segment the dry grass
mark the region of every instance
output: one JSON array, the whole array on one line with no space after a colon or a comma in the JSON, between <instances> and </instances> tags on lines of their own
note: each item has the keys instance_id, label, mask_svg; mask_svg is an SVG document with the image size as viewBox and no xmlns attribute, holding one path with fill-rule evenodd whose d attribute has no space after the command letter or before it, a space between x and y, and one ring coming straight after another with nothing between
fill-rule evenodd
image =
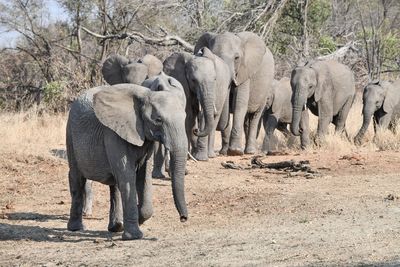
<instances>
[{"instance_id":1,"label":"dry grass","mask_svg":"<svg viewBox=\"0 0 400 267\"><path fill-rule=\"evenodd\" d=\"M65 130L67 115L55 115L43 114L39 116L35 110L16 113L0 113L0 137L2 141L0 144L0 151L3 153L19 155L31 155L47 157L51 155L50 151L53 149L65 149ZM356 151L396 150L400 150L400 130L396 135L388 130L379 132L374 139L373 125L371 124L365 136L363 145L360 147L355 146L352 140L361 126L362 122L362 105L361 100L357 98L351 110L346 124L346 128L350 138L350 141L344 136L339 136L334 134L334 126L330 125L330 133L320 146L313 145L308 151L332 151L344 153L350 153ZM299 138L288 144L288 140L277 130L272 141L274 143L273 148L280 150L299 150ZM311 139L315 137L318 117L310 114L310 123ZM262 132L258 141L261 146L263 134ZM219 135L217 135L216 146L220 144Z\"/></svg>"},{"instance_id":2,"label":"dry grass","mask_svg":"<svg viewBox=\"0 0 400 267\"><path fill-rule=\"evenodd\" d=\"M0 113L0 138L2 141L0 144L0 151L3 153L21 155L49 156L51 149L65 149L65 137L66 115L55 115L43 114L39 116L35 109L27 112L13 113Z\"/></svg>"}]
</instances>

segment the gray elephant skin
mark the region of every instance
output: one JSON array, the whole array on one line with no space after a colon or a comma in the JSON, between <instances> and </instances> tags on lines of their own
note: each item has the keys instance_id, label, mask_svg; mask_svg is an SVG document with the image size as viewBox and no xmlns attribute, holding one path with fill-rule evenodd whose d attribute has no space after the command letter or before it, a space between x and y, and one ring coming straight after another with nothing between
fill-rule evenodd
<instances>
[{"instance_id":1,"label":"gray elephant skin","mask_svg":"<svg viewBox=\"0 0 400 267\"><path fill-rule=\"evenodd\" d=\"M236 34L229 32L218 34L206 32L201 36L195 46L195 54L203 47L209 48L213 53L221 58L228 65L231 78L233 85L231 89L233 121L229 142L229 147L220 152L230 155L241 155L245 153L251 154L257 151L256 137L258 129L258 125L263 112L267 98L271 96L272 92L272 85L274 74L274 60L272 54L260 37L253 33L249 32L241 32ZM244 131L246 138L245 150L243 150L241 140Z\"/></svg>"},{"instance_id":2,"label":"gray elephant skin","mask_svg":"<svg viewBox=\"0 0 400 267\"><path fill-rule=\"evenodd\" d=\"M206 160L215 156L214 148L215 130L224 130L227 126L229 122L229 104L228 100L229 92L229 87L231 80L229 68L227 64L220 58L212 53L208 48L204 47L195 55L183 52L179 53L175 53L168 57L163 63L165 72L180 81L183 86L187 100L186 111L186 129L193 156L199 160ZM200 130L196 129L196 122L198 118L201 122L199 126ZM201 116L199 112L199 103L202 110Z\"/></svg>"},{"instance_id":3,"label":"gray elephant skin","mask_svg":"<svg viewBox=\"0 0 400 267\"><path fill-rule=\"evenodd\" d=\"M184 102L171 90L153 91L141 86L130 84L119 84L111 86L102 86L90 89L72 103L67 124L67 150L69 166L69 181L72 200L68 230L74 231L84 229L82 218L85 182L88 178L110 186L110 196L109 231L124 231L122 236L124 240L142 238L143 235L139 228L139 224L150 218L153 212L152 201L151 164L149 160L153 152L154 141L158 141L165 145L171 152L171 164L172 188L175 205L179 213L181 221L186 221L188 217L184 191L184 176L187 157L187 146L184 123ZM170 77L166 79L158 79L156 87L161 89L180 86L179 82Z\"/></svg>"},{"instance_id":4,"label":"gray elephant skin","mask_svg":"<svg viewBox=\"0 0 400 267\"><path fill-rule=\"evenodd\" d=\"M341 133L345 131L345 123L350 109L355 97L355 85L352 71L346 66L334 60L328 60L324 61L313 61L306 64L305 66L297 67L293 70L291 76L292 98L292 115L291 132L297 136L301 133L300 121L306 106L314 115L318 116L317 141L322 139L327 133L329 124L332 122L335 126L335 133ZM303 126L308 128L308 124Z\"/></svg>"},{"instance_id":5,"label":"gray elephant skin","mask_svg":"<svg viewBox=\"0 0 400 267\"><path fill-rule=\"evenodd\" d=\"M150 88L154 79L151 79L161 73L163 69L163 63L156 57L147 53L144 57L137 60L127 58L121 55L114 54L109 57L103 62L102 73L105 80L111 85L122 83L128 83L146 86ZM155 145L154 164L152 174L153 178L164 178L165 176L163 172L164 161L166 161L164 147L157 143ZM84 210L87 210L86 205ZM157 90L155 87L153 90Z\"/></svg>"},{"instance_id":6,"label":"gray elephant skin","mask_svg":"<svg viewBox=\"0 0 400 267\"><path fill-rule=\"evenodd\" d=\"M292 105L291 101L292 95L292 91L290 83L290 79L285 77L280 80L274 80L273 85L273 91L272 98L268 98L263 119L263 123L265 131L265 135L262 148L263 153L268 154L271 150L270 140L274 133L275 129L277 129L283 133L286 138L293 137L287 127L292 121ZM300 123L301 133L301 147L306 148L309 144L309 130L306 126L309 120L308 111L305 109L302 114Z\"/></svg>"},{"instance_id":7,"label":"gray elephant skin","mask_svg":"<svg viewBox=\"0 0 400 267\"><path fill-rule=\"evenodd\" d=\"M400 116L400 79L393 82L387 81L370 82L364 89L363 94L363 108L362 112L363 116L363 123L354 140L356 144L361 144L363 138L369 126L372 116L374 119L374 128L375 132L379 129L390 129L394 132L396 127L396 123Z\"/></svg>"}]
</instances>

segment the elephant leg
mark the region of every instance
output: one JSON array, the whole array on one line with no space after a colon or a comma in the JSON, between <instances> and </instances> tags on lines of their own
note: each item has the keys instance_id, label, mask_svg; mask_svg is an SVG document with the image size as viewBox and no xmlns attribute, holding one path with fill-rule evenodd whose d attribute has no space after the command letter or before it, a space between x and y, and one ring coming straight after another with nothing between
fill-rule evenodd
<instances>
[{"instance_id":1,"label":"elephant leg","mask_svg":"<svg viewBox=\"0 0 400 267\"><path fill-rule=\"evenodd\" d=\"M263 121L265 132L265 134L262 147L262 152L265 154L269 154L267 153L271 151L271 146L270 141L276 128L278 124L278 118L273 114L269 114L266 116L264 116Z\"/></svg>"},{"instance_id":2,"label":"elephant leg","mask_svg":"<svg viewBox=\"0 0 400 267\"><path fill-rule=\"evenodd\" d=\"M208 159L208 136L204 136L206 137L198 137L197 140L197 146L195 151L193 154L193 155L197 160L202 161L207 161ZM204 127L204 118L203 114L200 114L199 119L199 129L203 129Z\"/></svg>"},{"instance_id":3,"label":"elephant leg","mask_svg":"<svg viewBox=\"0 0 400 267\"><path fill-rule=\"evenodd\" d=\"M190 111L189 115L188 113L187 113L185 125L186 129L186 132L188 140L188 147L190 152L193 153L196 151L197 141L197 137L194 133L194 129L196 128L196 118L193 114L194 111Z\"/></svg>"},{"instance_id":4,"label":"elephant leg","mask_svg":"<svg viewBox=\"0 0 400 267\"><path fill-rule=\"evenodd\" d=\"M165 174L163 173L163 169L166 155L164 146L159 142L155 142L154 146L154 150L153 161L154 161L152 175L153 178L165 178Z\"/></svg>"},{"instance_id":5,"label":"elephant leg","mask_svg":"<svg viewBox=\"0 0 400 267\"><path fill-rule=\"evenodd\" d=\"M285 138L287 138L291 137L291 134L287 127L288 124L286 123L280 122L278 121L277 129L283 134Z\"/></svg>"},{"instance_id":6,"label":"elephant leg","mask_svg":"<svg viewBox=\"0 0 400 267\"><path fill-rule=\"evenodd\" d=\"M392 113L385 113L377 119L376 127L376 131L378 131L388 129L389 125L391 121Z\"/></svg>"},{"instance_id":7,"label":"elephant leg","mask_svg":"<svg viewBox=\"0 0 400 267\"><path fill-rule=\"evenodd\" d=\"M221 132L221 140L222 138L221 146L221 150L219 152L220 155L227 155L227 152L229 147L229 143L231 128L231 126L228 120L228 124L227 127L223 130Z\"/></svg>"},{"instance_id":8,"label":"elephant leg","mask_svg":"<svg viewBox=\"0 0 400 267\"><path fill-rule=\"evenodd\" d=\"M241 141L243 132L243 126L246 114L248 109L248 105L250 86L250 81L248 80L239 86L233 89L234 91L234 102L233 123L230 138L228 153L228 155L243 155L243 150Z\"/></svg>"},{"instance_id":9,"label":"elephant leg","mask_svg":"<svg viewBox=\"0 0 400 267\"><path fill-rule=\"evenodd\" d=\"M123 223L123 215L122 208L121 193L119 190L118 186L114 185L110 185L109 187L110 191L110 203L109 220L108 231L113 232L121 232L124 230Z\"/></svg>"},{"instance_id":10,"label":"elephant leg","mask_svg":"<svg viewBox=\"0 0 400 267\"><path fill-rule=\"evenodd\" d=\"M70 231L77 231L86 229L82 221L83 212L84 194L86 180L83 176L78 169L71 164L69 174L69 184L71 196L71 202L70 217L66 228Z\"/></svg>"},{"instance_id":11,"label":"elephant leg","mask_svg":"<svg viewBox=\"0 0 400 267\"><path fill-rule=\"evenodd\" d=\"M152 196L152 183L150 173L150 164L147 162L140 167L136 183L136 187L138 196L139 224L142 224L151 217L153 213Z\"/></svg>"},{"instance_id":12,"label":"elephant leg","mask_svg":"<svg viewBox=\"0 0 400 267\"><path fill-rule=\"evenodd\" d=\"M309 114L307 110L302 111L302 112L300 124L301 133L300 138L301 149L306 149L310 144L309 122Z\"/></svg>"},{"instance_id":13,"label":"elephant leg","mask_svg":"<svg viewBox=\"0 0 400 267\"><path fill-rule=\"evenodd\" d=\"M93 198L93 194L92 185L93 181L89 180L86 180L84 194L83 214L83 216L91 216L92 214Z\"/></svg>"},{"instance_id":14,"label":"elephant leg","mask_svg":"<svg viewBox=\"0 0 400 267\"><path fill-rule=\"evenodd\" d=\"M122 235L122 240L142 239L143 234L139 228L139 217L137 200L136 180L140 171L136 171L137 168L133 162L126 162L127 151L126 151L120 147L112 147L108 154L112 156L111 162L115 163L111 165L114 177L117 182L117 185L120 192L121 196L123 215L123 221L124 231ZM113 162L115 158L116 162ZM137 178L140 179L141 177Z\"/></svg>"},{"instance_id":15,"label":"elephant leg","mask_svg":"<svg viewBox=\"0 0 400 267\"><path fill-rule=\"evenodd\" d=\"M332 111L332 104L327 103L320 101L322 102L318 104L318 121L317 132L316 143L319 144L324 138L328 132L328 128L330 123L331 123L333 118Z\"/></svg>"},{"instance_id":16,"label":"elephant leg","mask_svg":"<svg viewBox=\"0 0 400 267\"><path fill-rule=\"evenodd\" d=\"M335 129L335 133L337 134L341 134L344 132L348 138L348 135L345 129L345 125L346 121L348 115L353 102L353 97L350 97L345 103L343 107L335 117L334 119Z\"/></svg>"},{"instance_id":17,"label":"elephant leg","mask_svg":"<svg viewBox=\"0 0 400 267\"><path fill-rule=\"evenodd\" d=\"M257 152L257 136L258 126L264 109L262 108L257 111L249 117L249 123L248 136L247 134L245 153L248 154L253 154Z\"/></svg>"},{"instance_id":18,"label":"elephant leg","mask_svg":"<svg viewBox=\"0 0 400 267\"><path fill-rule=\"evenodd\" d=\"M208 158L215 158L216 156L214 149L215 135L216 129L213 129L210 133L208 137Z\"/></svg>"}]
</instances>

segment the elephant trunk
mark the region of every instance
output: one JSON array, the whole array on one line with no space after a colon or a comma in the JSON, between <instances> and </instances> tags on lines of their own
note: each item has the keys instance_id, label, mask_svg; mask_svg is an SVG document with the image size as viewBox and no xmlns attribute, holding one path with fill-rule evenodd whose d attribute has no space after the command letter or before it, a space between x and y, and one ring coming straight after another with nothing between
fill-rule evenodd
<instances>
[{"instance_id":1,"label":"elephant trunk","mask_svg":"<svg viewBox=\"0 0 400 267\"><path fill-rule=\"evenodd\" d=\"M369 126L371 119L373 115L374 111L364 106L363 111L363 123L359 131L356 136L355 135L354 142L357 144L361 144L362 139L364 136Z\"/></svg>"},{"instance_id":2,"label":"elephant trunk","mask_svg":"<svg viewBox=\"0 0 400 267\"><path fill-rule=\"evenodd\" d=\"M188 217L187 205L185 200L184 181L186 167L187 155L188 148L186 140L183 139L174 141L171 147L170 156L170 168L172 183L172 187L173 195L175 206L180 216L180 221L183 222L187 221Z\"/></svg>"},{"instance_id":3,"label":"elephant trunk","mask_svg":"<svg viewBox=\"0 0 400 267\"><path fill-rule=\"evenodd\" d=\"M300 91L297 87L293 94L292 101L292 119L290 128L293 135L298 136L300 135L300 122L301 116L303 109L304 104L305 106L306 99L301 99L306 97L300 97Z\"/></svg>"},{"instance_id":4,"label":"elephant trunk","mask_svg":"<svg viewBox=\"0 0 400 267\"><path fill-rule=\"evenodd\" d=\"M203 89L199 95L199 97L200 103L203 110L204 122L204 128L199 131L195 133L198 137L203 137L208 136L214 127L214 116L215 110L214 99L212 95L212 93L204 93Z\"/></svg>"}]
</instances>

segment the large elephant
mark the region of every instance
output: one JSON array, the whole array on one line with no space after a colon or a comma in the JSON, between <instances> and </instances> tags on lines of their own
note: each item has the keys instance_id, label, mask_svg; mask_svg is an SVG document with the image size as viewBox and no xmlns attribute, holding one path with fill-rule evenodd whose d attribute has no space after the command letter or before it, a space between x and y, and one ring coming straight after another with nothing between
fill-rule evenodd
<instances>
[{"instance_id":1,"label":"large elephant","mask_svg":"<svg viewBox=\"0 0 400 267\"><path fill-rule=\"evenodd\" d=\"M69 181L72 200L68 230L74 231L85 229L82 219L84 188L86 179L97 181L110 186L110 198L109 231L124 231L122 239L140 239L143 235L139 228L139 224L150 218L153 212L152 201L152 186L150 170L151 165L148 161L152 154L154 142L158 141L165 145L170 151L171 159L172 188L175 204L180 216L181 221L186 221L188 217L184 191L184 178L187 155L187 146L184 121L185 117L184 109L185 103L174 91L166 88L176 88L181 87L180 83L172 77L160 78L154 81L159 91L153 91L141 86L130 84L119 84L112 86L102 86L90 89L72 103L67 125L67 148L69 167Z\"/></svg>"},{"instance_id":2,"label":"large elephant","mask_svg":"<svg viewBox=\"0 0 400 267\"><path fill-rule=\"evenodd\" d=\"M231 79L228 65L220 58L212 53L208 48L204 47L195 55L183 52L171 54L164 62L164 70L167 74L176 78L183 86L187 100L186 111L186 128L188 140L192 147L192 152L194 157L199 160L206 160L210 157L215 157L214 149L215 131L225 129L228 123L229 118L228 99ZM199 117L199 102L203 113L200 117L201 124L198 131L195 131L196 121Z\"/></svg>"},{"instance_id":3,"label":"large elephant","mask_svg":"<svg viewBox=\"0 0 400 267\"><path fill-rule=\"evenodd\" d=\"M396 82L382 81L369 83L364 89L363 96L363 108L362 112L363 116L363 123L354 140L356 144L360 144L370 123L372 115L374 118L374 128L376 133L377 128L386 129L389 127L394 132L396 125L396 123L400 116L400 80L394 81Z\"/></svg>"},{"instance_id":4,"label":"large elephant","mask_svg":"<svg viewBox=\"0 0 400 267\"><path fill-rule=\"evenodd\" d=\"M259 122L265 106L266 100L272 93L272 85L274 74L274 60L272 54L260 37L253 33L249 32L241 32L236 34L229 32L218 34L206 32L200 37L195 46L195 54L203 47L207 47L216 55L223 59L229 68L229 73L234 86L231 88L232 92L232 101L233 121L232 130L230 134L229 149L222 149L222 153L226 152L230 155L242 155L243 152L251 154L257 152L257 147L256 138ZM246 136L246 143L244 151L241 142L243 131ZM245 131L243 129L246 122Z\"/></svg>"},{"instance_id":5,"label":"large elephant","mask_svg":"<svg viewBox=\"0 0 400 267\"><path fill-rule=\"evenodd\" d=\"M265 132L265 136L263 142L262 151L266 154L271 151L270 140L276 128L283 133L287 137L291 137L291 134L287 127L292 121L292 105L291 101L292 95L292 91L289 78L282 78L280 81L274 80L273 85L273 93L272 98L268 99L263 117L263 121ZM300 123L301 135L301 147L306 148L309 144L309 135L308 122L309 118L308 111L304 109Z\"/></svg>"},{"instance_id":6,"label":"large elephant","mask_svg":"<svg viewBox=\"0 0 400 267\"><path fill-rule=\"evenodd\" d=\"M291 76L292 98L292 121L290 129L293 134L297 136L301 134L300 123L303 112L306 107L315 115L318 116L317 141L325 136L328 130L328 127L331 122L335 125L335 132L338 133L345 131L345 123L350 109L355 97L355 85L352 71L346 66L334 60L328 60L324 61L315 61L307 63L305 66L297 67L293 70ZM308 124L303 126L308 128Z\"/></svg>"}]
</instances>

